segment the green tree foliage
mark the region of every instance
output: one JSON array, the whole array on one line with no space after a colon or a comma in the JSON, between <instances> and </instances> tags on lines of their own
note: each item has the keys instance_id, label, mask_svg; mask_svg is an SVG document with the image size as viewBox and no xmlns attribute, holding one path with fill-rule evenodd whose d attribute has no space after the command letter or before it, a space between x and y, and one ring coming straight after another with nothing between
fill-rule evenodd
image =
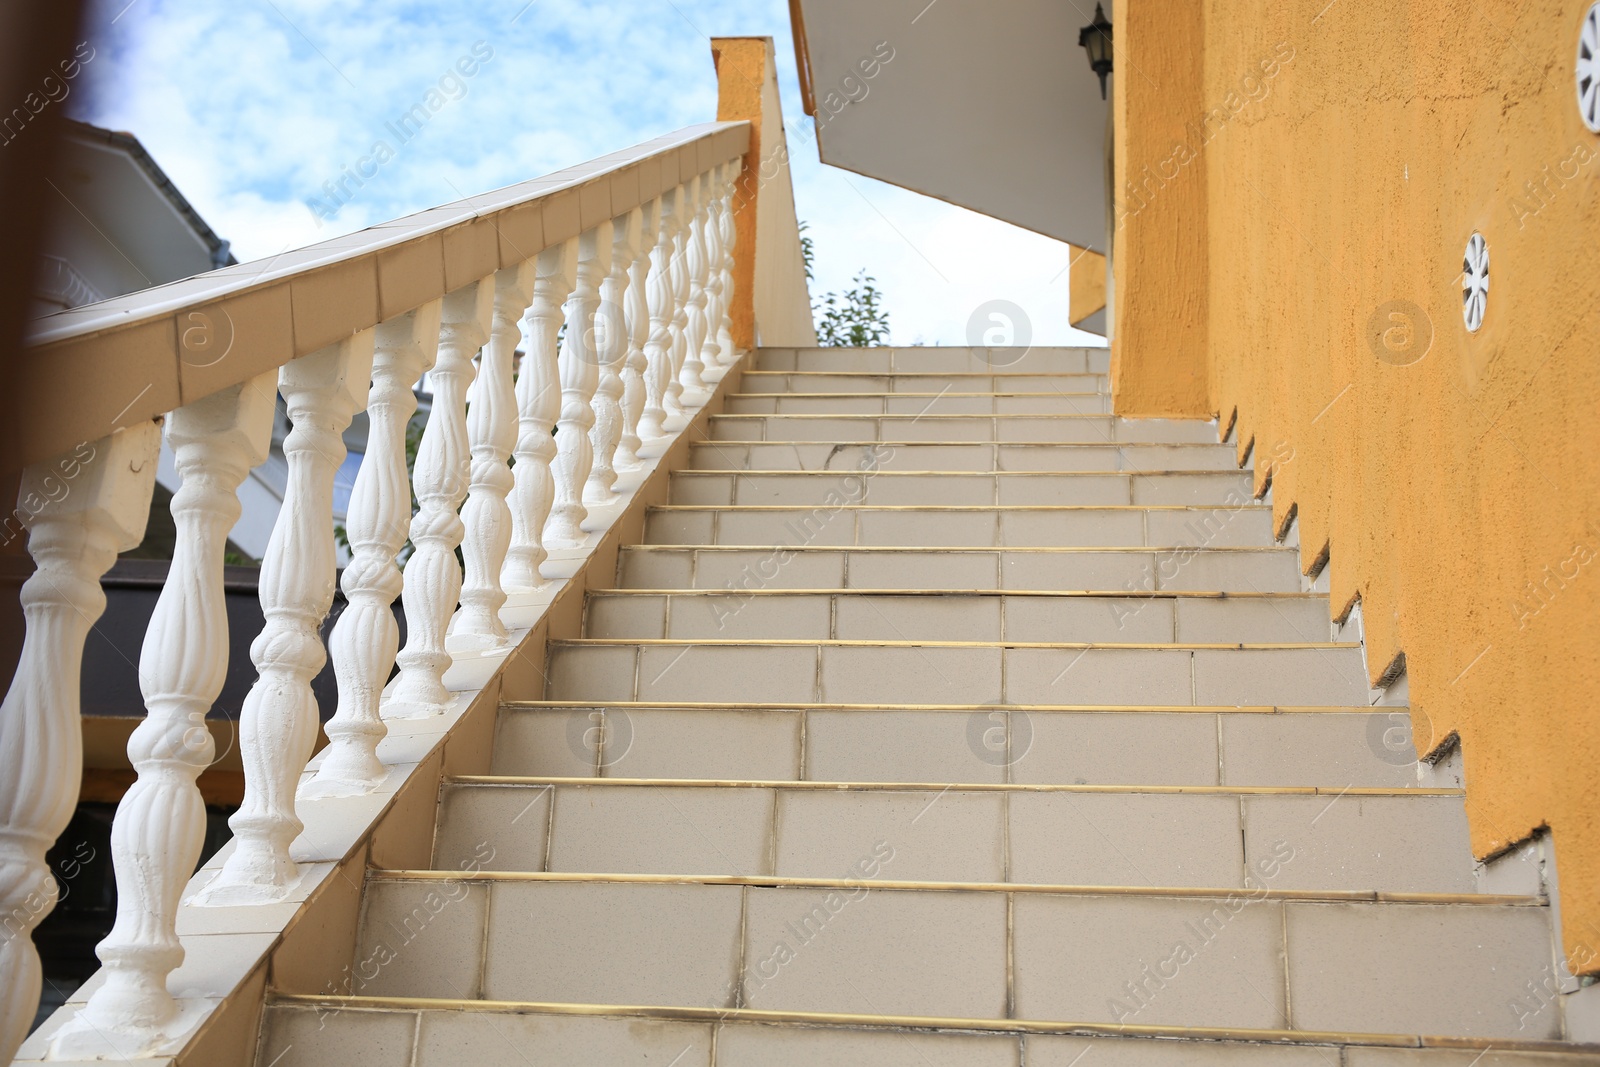
<instances>
[{"instance_id":1,"label":"green tree foliage","mask_svg":"<svg viewBox=\"0 0 1600 1067\"><path fill-rule=\"evenodd\" d=\"M882 307L882 292L875 287L875 279L863 269L855 277L853 286L842 291L826 293L813 309L816 316L816 331L820 345L834 347L870 347L887 343L890 327L888 314Z\"/></svg>"}]
</instances>

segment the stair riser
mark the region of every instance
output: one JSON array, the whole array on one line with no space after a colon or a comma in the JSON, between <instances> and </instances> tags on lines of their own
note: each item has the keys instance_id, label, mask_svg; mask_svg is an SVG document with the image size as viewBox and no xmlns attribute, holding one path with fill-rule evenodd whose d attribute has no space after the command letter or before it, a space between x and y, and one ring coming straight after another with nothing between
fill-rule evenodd
<instances>
[{"instance_id":1,"label":"stair riser","mask_svg":"<svg viewBox=\"0 0 1600 1067\"><path fill-rule=\"evenodd\" d=\"M832 444L824 442L758 443L700 443L691 446L689 468L699 470L832 470L847 474L873 467L879 470L1003 472L1196 471L1237 471L1232 445L1000 445L985 443L951 444L898 444L888 447L860 444Z\"/></svg>"},{"instance_id":2,"label":"stair riser","mask_svg":"<svg viewBox=\"0 0 1600 1067\"><path fill-rule=\"evenodd\" d=\"M1270 508L1251 506L1239 509L1116 509L1041 511L988 511L948 512L810 508L758 511L734 508L687 511L653 510L647 514L645 543L659 545L776 545L918 547L1123 547L1147 545L1160 548L1205 547L1267 547L1273 544Z\"/></svg>"},{"instance_id":3,"label":"stair riser","mask_svg":"<svg viewBox=\"0 0 1600 1067\"><path fill-rule=\"evenodd\" d=\"M1105 374L1049 374L1045 375L976 373L946 375L906 373L901 374L861 375L834 373L751 372L742 376L741 387L744 392L802 394L958 393L1049 394L1110 393L1109 376Z\"/></svg>"},{"instance_id":4,"label":"stair riser","mask_svg":"<svg viewBox=\"0 0 1600 1067\"><path fill-rule=\"evenodd\" d=\"M1329 640L1328 606L1323 598L1247 599L1124 597L864 596L727 594L655 596L593 594L588 600L584 637L608 639L770 639L1021 642L1032 643L1088 642L1285 643Z\"/></svg>"},{"instance_id":5,"label":"stair riser","mask_svg":"<svg viewBox=\"0 0 1600 1067\"><path fill-rule=\"evenodd\" d=\"M714 506L839 506L844 503L889 506L1244 506L1252 502L1251 475L1242 472L1049 474L1045 473L985 474L944 474L883 471L823 473L757 473L741 475L684 470L671 476L670 504Z\"/></svg>"},{"instance_id":6,"label":"stair riser","mask_svg":"<svg viewBox=\"0 0 1600 1067\"><path fill-rule=\"evenodd\" d=\"M822 547L797 551L784 548L704 549L663 547L624 549L619 555L619 587L641 589L993 589L1100 591L1300 592L1301 583L1297 556L1292 549L1201 549L1186 551L1093 551L1028 552L999 550L947 551L832 551Z\"/></svg>"},{"instance_id":7,"label":"stair riser","mask_svg":"<svg viewBox=\"0 0 1600 1067\"><path fill-rule=\"evenodd\" d=\"M1039 375L1107 374L1109 370L1109 350L1105 348L1084 349L1035 347L1030 349L884 348L859 349L786 349L764 348L756 352L753 369L765 371L948 374L990 374L997 373Z\"/></svg>"},{"instance_id":8,"label":"stair riser","mask_svg":"<svg viewBox=\"0 0 1600 1067\"><path fill-rule=\"evenodd\" d=\"M1409 717L1402 711L1295 713L1010 710L820 709L655 708L506 708L499 718L492 773L504 775L686 779L931 782L1194 786L1290 786L1407 788L1416 785L1415 751L1407 741Z\"/></svg>"},{"instance_id":9,"label":"stair riser","mask_svg":"<svg viewBox=\"0 0 1600 1067\"><path fill-rule=\"evenodd\" d=\"M836 878L881 840L893 844L896 863L881 876L897 880L1103 886L1156 885L1246 888L1247 874L1293 853L1271 884L1276 889L1471 892L1473 879L1464 808L1459 796L1331 796L913 791L640 786L458 786L444 790L433 868L463 870L477 857L485 870Z\"/></svg>"},{"instance_id":10,"label":"stair riser","mask_svg":"<svg viewBox=\"0 0 1600 1067\"><path fill-rule=\"evenodd\" d=\"M991 647L620 645L555 644L551 648L546 699L568 702L607 701L917 704L1224 705L1358 705L1367 703L1366 675L1358 648L1256 649L1006 649Z\"/></svg>"},{"instance_id":11,"label":"stair riser","mask_svg":"<svg viewBox=\"0 0 1600 1067\"><path fill-rule=\"evenodd\" d=\"M715 415L709 420L708 435L712 440L751 441L794 441L973 442L1107 444L1217 443L1216 423L1197 420L1127 420L1106 416L1011 417L951 416L854 417L742 415Z\"/></svg>"},{"instance_id":12,"label":"stair riser","mask_svg":"<svg viewBox=\"0 0 1600 1067\"><path fill-rule=\"evenodd\" d=\"M1150 1024L1550 1038L1560 1028L1555 1012L1540 1013L1521 1030L1507 1005L1548 972L1550 953L1548 917L1544 908L1210 899L688 885L382 882L370 885L357 959L392 958L358 993L551 1002L649 1004L999 1019L1007 1017L1008 984L1015 994L1014 1017ZM889 877L899 862L898 854L878 867Z\"/></svg>"},{"instance_id":13,"label":"stair riser","mask_svg":"<svg viewBox=\"0 0 1600 1067\"><path fill-rule=\"evenodd\" d=\"M1025 396L970 395L951 393L943 395L895 395L807 396L801 395L767 396L737 395L730 397L724 411L729 414L927 415L1098 415L1111 413L1110 397L1105 394L1042 393Z\"/></svg>"}]
</instances>

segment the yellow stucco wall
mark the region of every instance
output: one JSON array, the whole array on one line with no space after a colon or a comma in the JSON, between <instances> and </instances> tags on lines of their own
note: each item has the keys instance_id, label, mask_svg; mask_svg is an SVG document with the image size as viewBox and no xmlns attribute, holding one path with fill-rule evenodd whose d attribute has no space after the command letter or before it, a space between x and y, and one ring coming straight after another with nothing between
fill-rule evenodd
<instances>
[{"instance_id":1,"label":"yellow stucco wall","mask_svg":"<svg viewBox=\"0 0 1600 1067\"><path fill-rule=\"evenodd\" d=\"M1127 414L1237 414L1240 449L1251 442L1258 487L1270 475L1278 522L1297 512L1305 564L1328 552L1335 614L1360 600L1374 681L1404 653L1420 751L1460 737L1474 851L1488 857L1547 825L1557 850L1565 943L1574 970L1600 973L1600 429L1600 138L1580 123L1572 70L1584 3L1530 0L1513 5L1467 0L1174 0L1169 4L1116 4L1118 184L1171 156L1179 143L1195 158L1117 229L1116 407ZM1488 239L1491 287L1482 331L1468 333L1461 315L1462 251L1474 230ZM1202 349L1160 341L1204 330ZM1204 280L1203 307L1193 308L1191 278Z\"/></svg>"},{"instance_id":2,"label":"yellow stucco wall","mask_svg":"<svg viewBox=\"0 0 1600 1067\"><path fill-rule=\"evenodd\" d=\"M1077 325L1106 306L1106 260L1104 256L1091 250L1070 245L1071 255L1069 266L1069 320L1073 325Z\"/></svg>"}]
</instances>

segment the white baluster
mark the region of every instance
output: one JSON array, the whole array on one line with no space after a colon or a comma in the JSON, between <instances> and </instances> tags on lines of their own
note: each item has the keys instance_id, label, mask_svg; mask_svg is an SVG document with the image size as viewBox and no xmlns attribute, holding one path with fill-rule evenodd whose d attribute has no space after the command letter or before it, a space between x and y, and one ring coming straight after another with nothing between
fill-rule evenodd
<instances>
[{"instance_id":1,"label":"white baluster","mask_svg":"<svg viewBox=\"0 0 1600 1067\"><path fill-rule=\"evenodd\" d=\"M555 496L551 465L557 449L551 433L559 416L560 400L557 340L563 316L562 306L573 285L577 246L575 238L537 254L532 302L525 317L525 332L529 342L516 387L519 415L519 435L515 451L514 486L511 502L512 542L502 574L503 587L509 592L534 592L545 584L538 567L547 558L541 535Z\"/></svg>"},{"instance_id":2,"label":"white baluster","mask_svg":"<svg viewBox=\"0 0 1600 1067\"><path fill-rule=\"evenodd\" d=\"M104 981L77 1015L52 1038L51 1053L61 1058L128 1057L145 1053L170 1034L179 1006L166 987L167 977L185 958L175 930L180 897L198 862L205 837L206 811L196 779L213 760L215 746L204 719L225 684L230 642L222 583L226 537L242 511L236 491L250 469L268 458L278 375L273 371L180 408L168 417L167 431L181 485L170 504L176 531L172 561L144 638L138 676L148 714L129 738L128 754L138 776L117 808L110 840L118 893L115 925L98 947Z\"/></svg>"},{"instance_id":3,"label":"white baluster","mask_svg":"<svg viewBox=\"0 0 1600 1067\"><path fill-rule=\"evenodd\" d=\"M701 355L707 331L705 282L708 275L704 234L708 181L704 174L691 182L690 211L685 229L685 268L687 276L688 296L683 334L685 354L678 373L683 389L682 399L687 403L703 404L708 390L701 373L703 366Z\"/></svg>"},{"instance_id":4,"label":"white baluster","mask_svg":"<svg viewBox=\"0 0 1600 1067\"><path fill-rule=\"evenodd\" d=\"M391 607L404 586L397 560L411 520L411 492L406 460L406 430L418 406L413 386L433 365L438 346L441 304L436 301L377 326L368 413L370 426L367 449L355 480L346 524L353 556L343 572L342 587L348 602L328 640L338 689L338 709L325 728L331 742L315 777L303 788L306 796L348 796L370 792L388 773L375 752L387 731L380 716L381 695L395 661L400 632Z\"/></svg>"},{"instance_id":5,"label":"white baluster","mask_svg":"<svg viewBox=\"0 0 1600 1067\"><path fill-rule=\"evenodd\" d=\"M721 302L723 257L720 226L722 165L718 165L709 172L708 189L704 219L701 229L705 255L706 275L703 287L705 295L705 327L701 350L702 378L708 381L720 380L725 372L718 335L723 312Z\"/></svg>"},{"instance_id":6,"label":"white baluster","mask_svg":"<svg viewBox=\"0 0 1600 1067\"><path fill-rule=\"evenodd\" d=\"M650 255L656 243L656 220L659 204L659 197L638 208L640 245L629 269L629 281L624 300L625 321L628 349L622 370L623 392L621 403L622 433L614 460L615 469L636 469L643 464L637 452L641 446L640 422L645 401L644 377L649 364L644 349L650 329L646 284L650 263Z\"/></svg>"},{"instance_id":7,"label":"white baluster","mask_svg":"<svg viewBox=\"0 0 1600 1067\"><path fill-rule=\"evenodd\" d=\"M740 160L725 164L722 191L722 209L718 219L723 256L720 268L722 277L721 294L722 315L717 332L723 365L730 365L737 360L738 354L732 334L731 312L735 290L735 248L737 236L734 195L735 181L742 168Z\"/></svg>"},{"instance_id":8,"label":"white baluster","mask_svg":"<svg viewBox=\"0 0 1600 1067\"><path fill-rule=\"evenodd\" d=\"M686 259L687 233L694 208L690 182L678 186L672 220L672 248L669 273L672 307L670 327L671 339L670 355L671 365L664 406L668 417L663 426L670 430L681 430L687 425L689 416L682 399L683 386L680 377L686 353L685 329L688 319L689 275Z\"/></svg>"},{"instance_id":9,"label":"white baluster","mask_svg":"<svg viewBox=\"0 0 1600 1067\"><path fill-rule=\"evenodd\" d=\"M420 509L409 526L414 551L406 564L402 597L408 638L397 658L401 671L384 706L384 715L395 719L426 717L443 712L451 699L441 679L453 660L445 645L447 626L462 591L462 572L455 555L465 533L459 513L470 483L470 457L465 418L466 393L476 374L472 360L489 336L495 290L486 280L467 285L444 297L437 362L428 377L433 389L432 405L417 455L413 480Z\"/></svg>"},{"instance_id":10,"label":"white baluster","mask_svg":"<svg viewBox=\"0 0 1600 1067\"><path fill-rule=\"evenodd\" d=\"M593 400L598 378L596 364L594 320L599 303L599 286L609 269L612 234L609 220L580 234L575 288L565 307L565 332L558 362L561 387L561 410L556 433L557 454L552 467L556 488L555 502L545 526L544 539L547 546L580 547L587 537L580 527L588 513L582 502L583 489L594 460L588 432L594 421Z\"/></svg>"},{"instance_id":11,"label":"white baluster","mask_svg":"<svg viewBox=\"0 0 1600 1067\"><path fill-rule=\"evenodd\" d=\"M626 295L640 224L640 211L636 208L612 219L613 235L609 269L600 287L600 303L594 322L598 380L593 402L594 424L589 434L595 461L583 490L584 504L603 505L616 501L614 458L623 430L622 400L624 387L620 372L628 350L628 333L625 312Z\"/></svg>"},{"instance_id":12,"label":"white baluster","mask_svg":"<svg viewBox=\"0 0 1600 1067\"><path fill-rule=\"evenodd\" d=\"M646 285L648 324L643 350L646 362L645 384L645 404L640 417L640 437L654 442L667 434L664 424L668 417L669 383L672 377L672 321L674 313L671 267L673 252L674 219L677 194L675 190L663 193L658 201L656 239L651 249Z\"/></svg>"},{"instance_id":13,"label":"white baluster","mask_svg":"<svg viewBox=\"0 0 1600 1067\"><path fill-rule=\"evenodd\" d=\"M143 540L159 450L159 426L150 423L123 429L54 461L37 464L24 471L17 514L29 531L28 546L37 568L22 586L20 596L26 630L17 668L0 710L0 1061L9 1062L33 1022L41 989L41 968L31 933L56 904L58 887L44 857L72 816L81 783L80 675L86 635L106 607L100 579L119 553Z\"/></svg>"},{"instance_id":14,"label":"white baluster","mask_svg":"<svg viewBox=\"0 0 1600 1067\"><path fill-rule=\"evenodd\" d=\"M531 301L535 267L529 262L498 271L492 282L494 295L492 330L482 358L467 421L472 451L470 492L460 515L466 527L463 549L465 577L459 611L451 626L451 640L456 648L492 649L504 646L509 636L499 614L507 598L500 579L511 540L511 513L506 500L515 480L507 461L518 438L517 398L514 391L513 360L520 337L519 320Z\"/></svg>"},{"instance_id":15,"label":"white baluster","mask_svg":"<svg viewBox=\"0 0 1600 1067\"><path fill-rule=\"evenodd\" d=\"M250 648L259 675L242 705L240 724L240 751L246 777L243 804L229 822L235 834L236 850L198 899L203 904L261 904L283 899L298 879L301 870L288 851L303 826L295 811L295 788L313 749L319 710L310 683L327 661L319 629L332 603L336 572L332 517L333 479L347 453L341 436L357 410L365 403L371 378L374 337L370 329L282 366L277 381L292 428L283 445L288 467L284 499L261 566L258 592L266 623Z\"/></svg>"}]
</instances>

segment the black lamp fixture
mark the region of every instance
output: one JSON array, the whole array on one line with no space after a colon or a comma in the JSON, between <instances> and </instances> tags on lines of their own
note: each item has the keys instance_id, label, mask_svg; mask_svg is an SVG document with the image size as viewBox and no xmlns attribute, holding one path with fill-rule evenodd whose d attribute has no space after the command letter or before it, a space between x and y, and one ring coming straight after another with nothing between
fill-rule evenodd
<instances>
[{"instance_id":1,"label":"black lamp fixture","mask_svg":"<svg viewBox=\"0 0 1600 1067\"><path fill-rule=\"evenodd\" d=\"M1112 54L1112 23L1105 17L1101 4L1097 2L1093 21L1080 30L1079 44L1086 50L1092 70L1099 76L1103 101L1107 95L1106 78L1113 71Z\"/></svg>"}]
</instances>

